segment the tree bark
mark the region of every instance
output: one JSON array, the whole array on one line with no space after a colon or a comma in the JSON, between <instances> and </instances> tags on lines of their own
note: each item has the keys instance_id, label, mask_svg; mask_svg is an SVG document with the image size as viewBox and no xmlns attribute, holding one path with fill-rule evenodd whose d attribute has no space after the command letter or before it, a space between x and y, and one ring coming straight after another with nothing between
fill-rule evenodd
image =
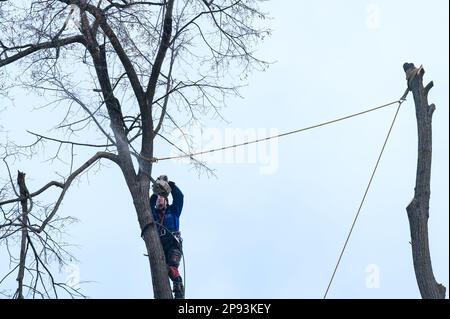
<instances>
[{"instance_id":1,"label":"tree bark","mask_svg":"<svg viewBox=\"0 0 450 319\"><path fill-rule=\"evenodd\" d=\"M140 179L130 191L133 198L133 203L135 207L140 227L143 230L142 235L144 241L146 245L150 266L154 295L154 299L172 299L173 297L170 286L167 267L164 254L157 229L152 217L149 200L149 192L150 182L148 178L147 181Z\"/></svg>"},{"instance_id":2,"label":"tree bark","mask_svg":"<svg viewBox=\"0 0 450 319\"><path fill-rule=\"evenodd\" d=\"M16 294L16 299L24 299L23 292L23 282L25 269L27 246L27 241L28 231L27 227L28 219L28 206L27 204L29 192L26 186L25 181L25 173L18 171L17 181L19 188L20 197L24 197L26 199L21 200L22 213L21 216L22 227L21 246L19 261L19 269L17 278L18 286Z\"/></svg>"},{"instance_id":3,"label":"tree bark","mask_svg":"<svg viewBox=\"0 0 450 319\"><path fill-rule=\"evenodd\" d=\"M154 298L159 299L173 299L168 276L168 271L161 243L152 216L150 208L149 199L151 164L145 162L146 172L141 174L142 168L139 169L139 176L136 175L131 157L131 154L126 133L124 129L123 120L123 116L120 104L115 96L112 88L107 66L106 55L104 46L97 44L95 39L91 39L88 43L95 45L89 48L93 60L99 82L101 87L111 124L118 151L119 164L132 197L141 230L145 230L143 233L143 238L145 242L149 259L154 294ZM153 153L153 144L149 143L147 156L151 157ZM141 167L142 165L142 160L138 159Z\"/></svg>"},{"instance_id":4,"label":"tree bark","mask_svg":"<svg viewBox=\"0 0 450 319\"><path fill-rule=\"evenodd\" d=\"M443 285L436 282L433 272L429 248L428 231L429 206L432 151L432 116L435 109L435 104L428 105L428 93L433 85L433 81L423 87L423 75L425 71L422 67L417 68L411 63L405 63L403 66L406 76L408 84L408 88L412 91L414 99L416 113L418 133L418 154L416 178L414 197L406 208L410 226L413 261L416 278L422 298L425 299L440 299L445 298L446 289Z\"/></svg>"}]
</instances>

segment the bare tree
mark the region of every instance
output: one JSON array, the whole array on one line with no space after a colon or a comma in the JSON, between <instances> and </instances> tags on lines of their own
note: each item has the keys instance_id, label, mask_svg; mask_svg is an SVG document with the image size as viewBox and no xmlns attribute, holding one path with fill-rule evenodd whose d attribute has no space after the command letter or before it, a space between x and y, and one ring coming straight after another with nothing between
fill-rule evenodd
<instances>
[{"instance_id":1,"label":"bare tree","mask_svg":"<svg viewBox=\"0 0 450 319\"><path fill-rule=\"evenodd\" d=\"M30 234L39 238L57 221L57 211L73 180L101 160L111 161L120 168L132 198L148 254L155 298L172 298L163 252L149 206L149 192L156 137L175 145L168 137L169 133L175 131L186 140L186 145L178 146L179 151L190 148L190 140L185 130L187 123L200 120L205 116L220 115L226 96L235 94L247 73L255 69L264 69L268 64L254 56L253 46L270 33L261 22L266 18L257 5L263 0L182 0L139 1L135 0L62 0L24 1L1 1L0 6L0 64L2 93L7 94L9 88L19 87L51 99L49 105L57 105L60 118L52 132L57 135L48 136L40 132L29 132L37 138L34 144L24 147L9 143L5 146L4 159L36 154L44 143L56 143L58 147L54 158L65 158L70 168L62 182L52 181L36 191L16 194L4 191L1 205L4 216L1 239L6 240L17 232L21 234L24 262L19 264L17 297L23 297L23 266L27 251L30 246L36 258L34 265L45 267L46 261L39 258L40 254L29 238ZM34 225L27 220L33 209L25 204L42 193L55 187L61 189L56 202L36 218L38 224ZM76 147L99 149L78 168L74 169L73 152ZM202 163L191 158L193 164L207 169ZM18 202L22 203L22 211L18 209ZM61 252L56 250L56 256L61 256ZM240 70L235 75L231 70ZM3 208L12 205L9 211ZM9 184L13 181L10 173Z\"/></svg>"},{"instance_id":2,"label":"bare tree","mask_svg":"<svg viewBox=\"0 0 450 319\"><path fill-rule=\"evenodd\" d=\"M416 113L418 133L418 151L416 181L415 186L414 197L406 208L410 225L411 242L414 268L417 282L422 298L427 299L445 299L446 288L441 284L436 282L433 272L429 247L428 230L430 191L432 148L432 116L435 109L435 104L428 104L428 93L434 84L431 80L424 88L423 83L423 76L425 72L423 67L416 68L413 63L404 63L403 67L406 74L408 88L412 91L414 99Z\"/></svg>"},{"instance_id":3,"label":"bare tree","mask_svg":"<svg viewBox=\"0 0 450 319\"><path fill-rule=\"evenodd\" d=\"M63 184L55 182L49 183L34 193L29 193L25 180L25 173L19 171L17 177L18 193L13 183L10 184L13 192L18 194L15 199L3 201L1 209L3 216L3 221L0 225L0 240L5 243L10 258L11 270L0 281L2 282L17 269L17 288L12 297L22 299L27 295L32 297L53 298L60 296L59 291L63 291L72 298L85 296L80 292L79 287L74 287L63 282L59 282L54 276L50 265L53 260L58 261L59 267L65 266L66 262L75 259L67 250L68 244L61 240L64 227L74 222L73 218L55 216L56 210L49 205L44 206L32 200L37 196L52 186L64 188ZM20 236L20 243L19 258L15 257L8 242L13 241L16 234ZM7 212L2 208L14 203L20 203L20 209L16 210L14 205ZM9 193L4 186L1 193ZM25 274L29 275L29 280L25 280ZM31 258L27 258L29 254Z\"/></svg>"}]
</instances>

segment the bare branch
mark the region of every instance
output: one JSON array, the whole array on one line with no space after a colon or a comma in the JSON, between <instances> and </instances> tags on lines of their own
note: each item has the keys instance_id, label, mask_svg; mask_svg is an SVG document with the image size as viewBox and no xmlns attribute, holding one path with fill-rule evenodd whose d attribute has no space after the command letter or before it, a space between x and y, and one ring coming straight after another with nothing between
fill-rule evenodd
<instances>
[{"instance_id":1,"label":"bare branch","mask_svg":"<svg viewBox=\"0 0 450 319\"><path fill-rule=\"evenodd\" d=\"M28 133L33 135L37 137L39 139L45 139L50 141L54 141L63 144L70 144L74 146L83 146L88 147L103 148L113 146L115 146L115 142L114 144L98 144L82 143L64 140L48 137L43 135L32 132L27 130Z\"/></svg>"},{"instance_id":2,"label":"bare branch","mask_svg":"<svg viewBox=\"0 0 450 319\"><path fill-rule=\"evenodd\" d=\"M64 184L64 187L52 211L48 217L44 220L39 228L36 232L40 233L56 213L63 199L65 194L69 188L74 179L85 170L98 160L102 158L108 159L114 162L119 165L119 161L117 155L111 153L105 152L97 152L97 153L76 170L68 177Z\"/></svg>"},{"instance_id":3,"label":"bare branch","mask_svg":"<svg viewBox=\"0 0 450 319\"><path fill-rule=\"evenodd\" d=\"M17 197L21 197L20 196L15 187L13 181L10 169L8 164L6 160L6 159L6 158L8 155L3 158L3 162L4 162L8 172L9 178L12 188L14 192Z\"/></svg>"},{"instance_id":4,"label":"bare branch","mask_svg":"<svg viewBox=\"0 0 450 319\"><path fill-rule=\"evenodd\" d=\"M61 2L68 4L75 4L81 8L87 11L95 17L96 21L110 41L123 65L127 74L139 104L143 103L144 92L143 91L135 70L133 65L131 61L125 51L117 36L111 27L110 27L102 10L92 5L88 4L84 1L78 0L58 0ZM93 40L91 39L91 45Z\"/></svg>"},{"instance_id":5,"label":"bare branch","mask_svg":"<svg viewBox=\"0 0 450 319\"><path fill-rule=\"evenodd\" d=\"M59 182L53 181L51 181L37 191L26 196L27 197L19 196L18 198L4 201L0 202L0 206L12 203L21 201L25 199L32 198L39 195L40 194L52 186L56 186L62 188L64 188L64 184Z\"/></svg>"},{"instance_id":6,"label":"bare branch","mask_svg":"<svg viewBox=\"0 0 450 319\"><path fill-rule=\"evenodd\" d=\"M92 119L99 129L106 137L111 143L112 144L107 146L110 146L115 145L115 142L110 135L109 135L98 121L95 116L93 112L89 109L87 105L81 101L81 99L77 97L74 93L68 90L62 82L56 79L55 80L55 81L61 89L68 97L74 101L79 105L88 113L90 118ZM90 146L88 145L83 145L86 146Z\"/></svg>"},{"instance_id":7,"label":"bare branch","mask_svg":"<svg viewBox=\"0 0 450 319\"><path fill-rule=\"evenodd\" d=\"M140 1L124 3L123 4L114 2L112 1L107 1L111 4L104 8L104 10L105 12L112 8L124 9L129 8L133 6L143 5L162 6L166 5L166 2L156 2Z\"/></svg>"},{"instance_id":8,"label":"bare branch","mask_svg":"<svg viewBox=\"0 0 450 319\"><path fill-rule=\"evenodd\" d=\"M40 50L59 47L65 46L71 44L77 43L86 44L83 36L77 35L79 36L74 36L62 39L59 39L42 43L25 45L18 48L7 48L8 51L22 48L26 48L26 49L15 54L11 56L0 60L0 67L7 65L27 56Z\"/></svg>"}]
</instances>

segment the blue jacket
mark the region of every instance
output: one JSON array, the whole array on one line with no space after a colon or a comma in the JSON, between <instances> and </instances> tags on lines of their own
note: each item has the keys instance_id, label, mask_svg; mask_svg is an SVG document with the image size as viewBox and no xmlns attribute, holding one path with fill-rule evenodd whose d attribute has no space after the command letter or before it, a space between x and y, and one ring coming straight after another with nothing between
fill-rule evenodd
<instances>
[{"instance_id":1,"label":"blue jacket","mask_svg":"<svg viewBox=\"0 0 450 319\"><path fill-rule=\"evenodd\" d=\"M156 208L157 194L152 194L150 198L150 205L153 217L155 221L161 224L165 227L172 232L179 230L179 219L183 206L183 200L184 196L180 189L172 182L168 182L172 189L172 193L173 203L167 207L164 213ZM158 224L158 230L160 227Z\"/></svg>"}]
</instances>

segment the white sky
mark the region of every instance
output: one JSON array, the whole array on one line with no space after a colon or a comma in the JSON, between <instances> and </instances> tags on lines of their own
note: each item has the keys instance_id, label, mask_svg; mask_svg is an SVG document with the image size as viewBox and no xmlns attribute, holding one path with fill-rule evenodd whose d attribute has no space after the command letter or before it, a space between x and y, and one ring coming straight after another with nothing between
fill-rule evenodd
<instances>
[{"instance_id":1,"label":"white sky","mask_svg":"<svg viewBox=\"0 0 450 319\"><path fill-rule=\"evenodd\" d=\"M360 201L396 108L390 108L308 132L281 138L278 143L258 145L257 163L236 163L233 152L204 158L216 172L217 179L199 175L191 166L178 162L160 162L154 166L154 175L166 174L177 183L186 196L181 221L186 261L186 298L321 298L324 292ZM274 19L266 21L274 34L260 46L259 56L276 62L265 73L253 73L248 77L249 86L242 90L243 99L230 99L224 114L230 125L216 120L207 122L202 146L206 148L228 142L227 128L260 129L260 137L272 133L271 129L283 132L329 120L398 99L406 87L402 66L405 61L425 67L425 82L433 80L435 85L429 96L429 102L437 104L433 122L433 153L429 232L433 269L437 281L449 288L449 155L448 2L443 0L425 1L348 1L300 1L266 2L263 7ZM405 208L413 196L416 169L417 137L414 105L411 94L403 105L379 168L329 294L329 298L420 298L412 263L408 220ZM84 293L93 298L153 298L149 266L132 202L118 169L111 165L80 179L66 195L60 214L75 216L82 221L69 229L81 280ZM22 104L1 113L0 124L10 131L10 137L27 138L17 127L18 119L27 116L34 122L38 112L24 113L22 108L32 108L34 101L21 97ZM48 178L42 171L50 167L47 162L14 164L13 171L19 169L26 172L30 189L40 187ZM155 156L171 155L172 150L159 139ZM0 253L0 270L4 273L8 261L3 249ZM79 161L87 159L80 150ZM376 274L379 280L371 281Z\"/></svg>"}]
</instances>

